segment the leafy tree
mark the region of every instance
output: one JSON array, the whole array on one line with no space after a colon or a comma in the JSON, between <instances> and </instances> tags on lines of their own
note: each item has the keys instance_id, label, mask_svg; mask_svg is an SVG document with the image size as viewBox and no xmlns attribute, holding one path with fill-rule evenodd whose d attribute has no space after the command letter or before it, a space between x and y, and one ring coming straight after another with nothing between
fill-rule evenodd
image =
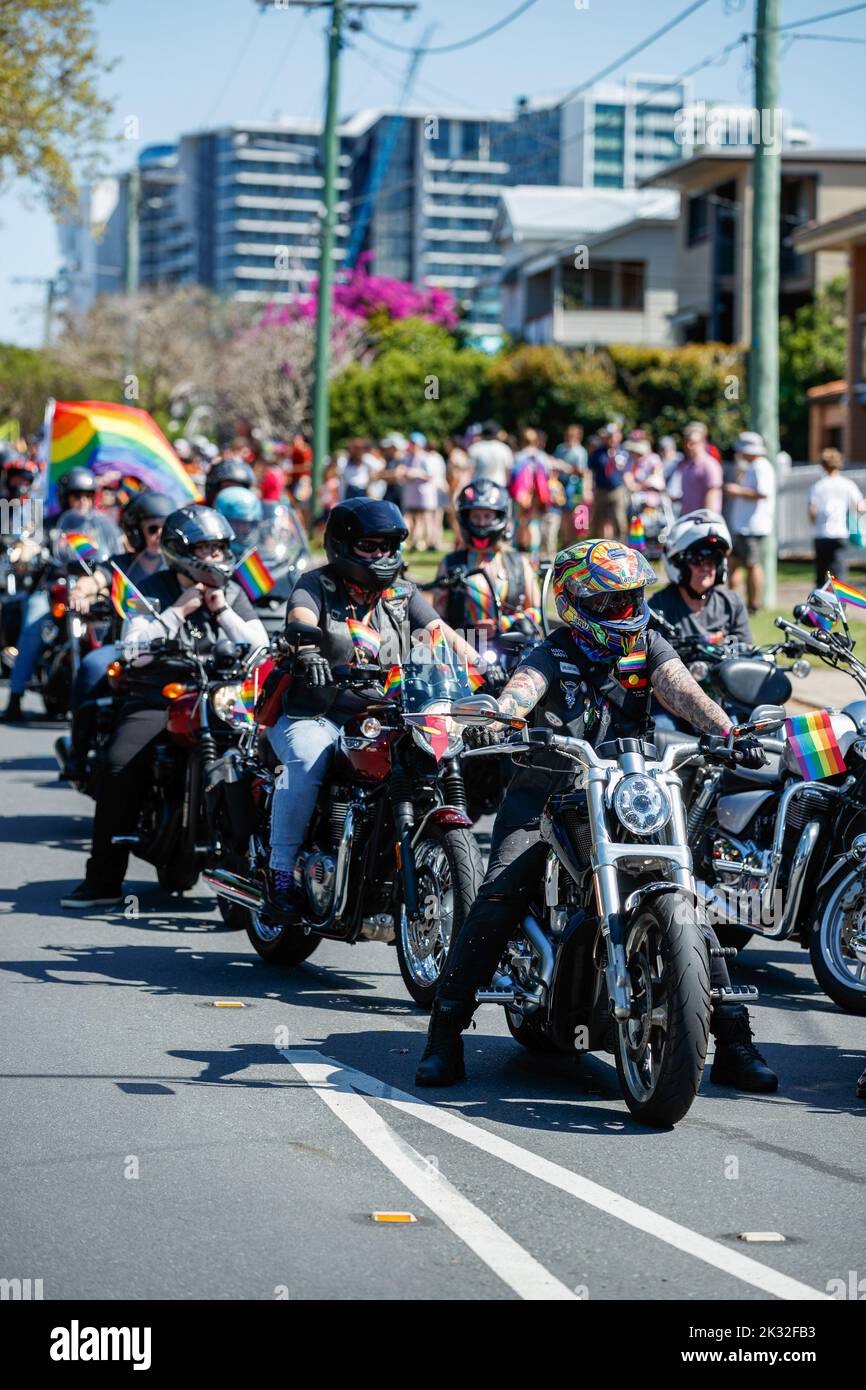
<instances>
[{"instance_id":1,"label":"leafy tree","mask_svg":"<svg viewBox=\"0 0 866 1390\"><path fill-rule=\"evenodd\" d=\"M811 303L801 307L793 316L781 318L779 334L780 370L780 429L783 445L796 460L808 458L808 388L844 378L846 374L846 277L840 276L821 287Z\"/></svg>"},{"instance_id":2,"label":"leafy tree","mask_svg":"<svg viewBox=\"0 0 866 1390\"><path fill-rule=\"evenodd\" d=\"M547 432L551 441L561 439L567 424L573 421L582 424L588 434L613 416L626 413L627 400L618 389L608 362L600 355L570 352L555 346L531 346L525 345L500 354L493 360L478 414L492 417L509 430L516 431L525 426L538 425Z\"/></svg>"},{"instance_id":3,"label":"leafy tree","mask_svg":"<svg viewBox=\"0 0 866 1390\"><path fill-rule=\"evenodd\" d=\"M711 437L723 452L729 451L744 422L748 395L743 355L738 348L720 344L690 344L674 348L649 348L627 345L611 346L607 351L617 387L628 401L624 416L630 425L647 429L654 438L667 434L680 435L688 422L697 419L707 424Z\"/></svg>"},{"instance_id":4,"label":"leafy tree","mask_svg":"<svg viewBox=\"0 0 866 1390\"><path fill-rule=\"evenodd\" d=\"M109 66L100 61L90 5L84 0L0 0L0 187L15 176L30 181L53 210L68 208L75 198L76 168L83 162L89 169L105 136L105 124L112 105L97 93L97 79Z\"/></svg>"}]
</instances>

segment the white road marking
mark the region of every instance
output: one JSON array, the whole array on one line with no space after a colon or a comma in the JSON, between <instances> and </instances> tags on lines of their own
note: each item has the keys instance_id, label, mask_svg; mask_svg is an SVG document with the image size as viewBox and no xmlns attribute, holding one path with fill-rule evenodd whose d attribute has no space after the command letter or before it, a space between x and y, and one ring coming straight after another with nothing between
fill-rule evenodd
<instances>
[{"instance_id":1,"label":"white road marking","mask_svg":"<svg viewBox=\"0 0 866 1390\"><path fill-rule=\"evenodd\" d=\"M698 1233L467 1120L462 1116L432 1105L319 1053L304 1050L278 1049L299 1070L299 1064L318 1063L321 1082L357 1090L391 1103L396 1109L432 1125L521 1170L715 1268L769 1294L784 1300L828 1301L828 1295ZM325 1098L329 1093L321 1088L319 1094Z\"/></svg>"},{"instance_id":2,"label":"white road marking","mask_svg":"<svg viewBox=\"0 0 866 1390\"><path fill-rule=\"evenodd\" d=\"M433 1165L393 1131L375 1109L352 1088L357 1075L318 1053L280 1049L307 1083L359 1140L512 1290L524 1300L576 1300L577 1296L556 1278L474 1204L461 1194Z\"/></svg>"}]
</instances>

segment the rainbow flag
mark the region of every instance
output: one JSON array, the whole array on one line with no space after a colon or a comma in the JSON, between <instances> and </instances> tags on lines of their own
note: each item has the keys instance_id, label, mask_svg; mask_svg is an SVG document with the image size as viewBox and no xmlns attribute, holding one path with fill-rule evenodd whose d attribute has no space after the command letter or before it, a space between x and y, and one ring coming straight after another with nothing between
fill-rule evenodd
<instances>
[{"instance_id":1,"label":"rainbow flag","mask_svg":"<svg viewBox=\"0 0 866 1390\"><path fill-rule=\"evenodd\" d=\"M836 594L844 603L860 609L866 609L866 594L846 583L830 576L830 581Z\"/></svg>"},{"instance_id":2,"label":"rainbow flag","mask_svg":"<svg viewBox=\"0 0 866 1390\"><path fill-rule=\"evenodd\" d=\"M629 534L629 546L642 552L645 548L645 530L643 521L640 516L636 516L631 520Z\"/></svg>"},{"instance_id":3,"label":"rainbow flag","mask_svg":"<svg viewBox=\"0 0 866 1390\"><path fill-rule=\"evenodd\" d=\"M529 607L509 615L503 615L501 622L501 628L502 632L507 632L519 621L524 618L532 622L535 626L540 628L542 623L541 609Z\"/></svg>"},{"instance_id":4,"label":"rainbow flag","mask_svg":"<svg viewBox=\"0 0 866 1390\"><path fill-rule=\"evenodd\" d=\"M251 725L254 721L254 711L258 696L258 669L252 676L247 678L241 685L234 707L234 712L245 719Z\"/></svg>"},{"instance_id":5,"label":"rainbow flag","mask_svg":"<svg viewBox=\"0 0 866 1390\"><path fill-rule=\"evenodd\" d=\"M125 620L143 612L149 611L147 602L135 586L118 568L114 568L111 591L111 601L120 618Z\"/></svg>"},{"instance_id":6,"label":"rainbow flag","mask_svg":"<svg viewBox=\"0 0 866 1390\"><path fill-rule=\"evenodd\" d=\"M471 663L467 661L466 668L467 679L473 694L484 684L484 678L478 670Z\"/></svg>"},{"instance_id":7,"label":"rainbow flag","mask_svg":"<svg viewBox=\"0 0 866 1390\"><path fill-rule=\"evenodd\" d=\"M381 634L374 629L365 621L349 617L347 623L352 640L356 657L363 663L378 663L381 646Z\"/></svg>"},{"instance_id":8,"label":"rainbow flag","mask_svg":"<svg viewBox=\"0 0 866 1390\"><path fill-rule=\"evenodd\" d=\"M251 601L267 596L275 586L275 581L261 559L257 549L253 549L244 556L238 563L234 572L234 576L244 589Z\"/></svg>"},{"instance_id":9,"label":"rainbow flag","mask_svg":"<svg viewBox=\"0 0 866 1390\"><path fill-rule=\"evenodd\" d=\"M124 405L95 401L55 402L49 411L48 474L49 501L55 500L57 480L73 466L84 466L96 474L117 473L138 479L145 488L168 495L178 507L201 500L198 491L166 438L147 412Z\"/></svg>"},{"instance_id":10,"label":"rainbow flag","mask_svg":"<svg viewBox=\"0 0 866 1390\"><path fill-rule=\"evenodd\" d=\"M397 697L402 692L404 681L402 669L398 664L390 668L386 676L383 687L386 697Z\"/></svg>"},{"instance_id":11,"label":"rainbow flag","mask_svg":"<svg viewBox=\"0 0 866 1390\"><path fill-rule=\"evenodd\" d=\"M441 626L437 624L431 631L431 648L433 661L437 664L450 664L450 648Z\"/></svg>"},{"instance_id":12,"label":"rainbow flag","mask_svg":"<svg viewBox=\"0 0 866 1390\"><path fill-rule=\"evenodd\" d=\"M75 532L66 533L64 538L67 544L73 549L80 560L86 565L98 555L98 547L86 534Z\"/></svg>"},{"instance_id":13,"label":"rainbow flag","mask_svg":"<svg viewBox=\"0 0 866 1390\"><path fill-rule=\"evenodd\" d=\"M845 762L833 729L829 713L824 710L805 715L788 717L785 724L786 736L805 780L819 780L845 771Z\"/></svg>"}]
</instances>

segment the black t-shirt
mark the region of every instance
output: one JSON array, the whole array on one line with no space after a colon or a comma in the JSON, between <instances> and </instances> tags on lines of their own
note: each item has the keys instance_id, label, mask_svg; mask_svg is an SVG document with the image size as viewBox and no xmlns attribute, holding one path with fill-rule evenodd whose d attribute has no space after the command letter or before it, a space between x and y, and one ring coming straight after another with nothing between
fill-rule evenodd
<instances>
[{"instance_id":1,"label":"black t-shirt","mask_svg":"<svg viewBox=\"0 0 866 1390\"><path fill-rule=\"evenodd\" d=\"M517 670L537 670L548 683L547 691L529 716L534 727L543 727L568 736L582 738L595 745L613 738L648 735L651 731L650 708L650 682L655 671L667 662L679 659L668 641L651 628L646 631L643 646L645 660L621 669L615 656L599 661L591 661L578 646L569 628L564 625L553 630L546 640L526 654ZM515 780L519 784L531 781L538 769L559 773L573 767L572 763L554 753L534 753L531 765L518 770Z\"/></svg>"},{"instance_id":2,"label":"black t-shirt","mask_svg":"<svg viewBox=\"0 0 866 1390\"><path fill-rule=\"evenodd\" d=\"M313 570L302 575L292 592L288 608L305 607L315 613L318 620L321 616L324 601L320 576L322 570ZM412 631L426 628L429 623L439 619L439 615L428 600L420 593L414 584L404 580L400 581L403 588L407 588L411 591L408 596L407 613ZM374 630L378 630L375 614L370 622ZM328 660L333 659L323 645L322 653Z\"/></svg>"},{"instance_id":3,"label":"black t-shirt","mask_svg":"<svg viewBox=\"0 0 866 1390\"><path fill-rule=\"evenodd\" d=\"M745 603L739 594L720 586L714 587L702 609L692 612L677 585L671 584L651 597L648 605L671 623L683 637L698 637L706 641L718 641L730 636L745 644L752 644L753 640Z\"/></svg>"}]
</instances>

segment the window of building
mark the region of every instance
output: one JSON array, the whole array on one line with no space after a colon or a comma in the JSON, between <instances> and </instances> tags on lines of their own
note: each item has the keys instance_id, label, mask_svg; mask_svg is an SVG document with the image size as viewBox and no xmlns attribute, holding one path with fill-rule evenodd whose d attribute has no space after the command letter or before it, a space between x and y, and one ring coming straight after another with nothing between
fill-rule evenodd
<instances>
[{"instance_id":1,"label":"window of building","mask_svg":"<svg viewBox=\"0 0 866 1390\"><path fill-rule=\"evenodd\" d=\"M645 263L633 261L600 263L596 261L587 269L578 269L569 264L562 266L562 306L564 310L615 309L642 311L644 307Z\"/></svg>"},{"instance_id":2,"label":"window of building","mask_svg":"<svg viewBox=\"0 0 866 1390\"><path fill-rule=\"evenodd\" d=\"M707 238L709 234L709 201L707 195L703 194L689 198L687 206L687 245L691 246Z\"/></svg>"}]
</instances>

